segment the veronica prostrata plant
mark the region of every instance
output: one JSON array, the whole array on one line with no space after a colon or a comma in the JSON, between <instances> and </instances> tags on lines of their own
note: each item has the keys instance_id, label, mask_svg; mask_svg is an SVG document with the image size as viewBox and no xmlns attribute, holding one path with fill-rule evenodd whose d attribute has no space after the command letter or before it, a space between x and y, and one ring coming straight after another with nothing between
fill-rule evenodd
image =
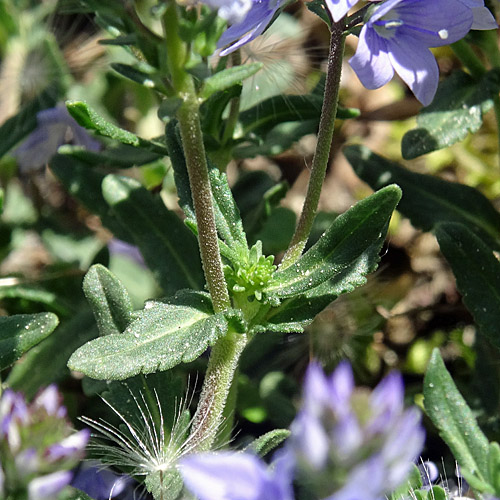
<instances>
[{"instance_id":1,"label":"veronica prostrata plant","mask_svg":"<svg viewBox=\"0 0 500 500\"><path fill-rule=\"evenodd\" d=\"M112 46L112 77L133 84L139 107L152 109L157 134L145 139L108 115L117 94L102 91L98 99L80 100L86 85L71 85L61 48L51 45L63 77L59 88L47 87L2 125L0 153L23 174L48 164L51 173L85 209L78 215L86 228L97 228L110 241L88 257L88 247L79 253L76 277L85 274L82 285L63 295L42 294L14 276L9 297L21 300L21 313L0 318L0 368L6 370L4 399L17 401L20 422L28 421L38 401L27 407L11 388L33 393L40 379L71 379L67 369L83 378L81 395L94 415L81 417L97 433L89 448L92 458L138 480L155 499L175 499L187 494L183 482L199 499L283 499L418 498L441 494L439 487L426 491L415 466L425 438L417 410L405 410L402 377L390 373L372 392L355 387L351 367L342 362L329 378L316 363L307 370L302 408L282 428L266 432L240 453L229 449L239 408L238 390L245 380L238 371L270 371L261 338L302 333L332 301L366 283L368 273L375 271L395 207L417 227L435 233L481 335L498 347L500 216L489 200L472 188L412 172L356 144L343 150L358 176L377 191L332 219L318 238L313 231L337 122L359 118L360 111L338 105L347 35L359 38L348 62L365 88L378 89L398 75L423 106L415 128L402 137L402 156L410 159L451 145L479 129L489 108L500 121L500 61L493 4L479 0L386 0L382 1L314 0L305 5L325 23L330 39L326 71L303 96L272 96L255 105L245 106L242 90L263 68L262 62L242 62L240 49L265 33L289 6L277 0L131 1L64 0L53 6L59 15L90 14L103 34L102 46ZM499 495L498 445L487 441L438 359L427 351L430 368L424 386L424 408L450 447L475 495ZM304 202L293 232L277 252L270 251L262 229L286 194L287 186L264 174L250 190L242 178L229 182L230 162L283 152L311 132L317 136ZM14 464L19 450L7 438L0 484L7 499L13 487L34 500L35 474L12 486L22 474ZM75 255L52 232L66 221L49 225L38 197L41 232L59 258L62 277ZM4 7L6 34L23 40L30 38L24 30L16 31L15 17L39 12L29 3ZM433 49L449 45L464 68L441 79ZM134 277L125 285L112 270L117 240L131 257L126 268ZM188 405L181 405L187 371L204 372L200 390ZM147 267L154 282L138 303L134 294ZM51 313L23 312L26 300L46 305ZM96 497L102 489L89 487L87 479L75 485ZM292 402L275 397L284 410L294 413ZM281 444L270 465L261 458ZM46 411L39 424L51 423L53 415ZM459 419L450 408L451 399L463 414ZM126 486L113 480L112 485L127 494ZM127 123L131 109L121 114L121 123ZM5 44L3 55L12 56L12 49ZM56 104L66 96L65 109ZM251 348L262 353L252 359ZM108 404L99 406L97 394ZM53 203L63 212L63 201ZM357 363L369 363L360 355Z\"/></svg>"}]
</instances>

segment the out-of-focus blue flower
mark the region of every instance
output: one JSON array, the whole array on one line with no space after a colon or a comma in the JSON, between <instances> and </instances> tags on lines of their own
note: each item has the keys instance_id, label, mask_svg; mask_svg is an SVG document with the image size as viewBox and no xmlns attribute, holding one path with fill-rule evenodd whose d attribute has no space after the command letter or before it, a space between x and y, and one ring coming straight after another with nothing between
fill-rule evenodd
<instances>
[{"instance_id":1,"label":"out-of-focus blue flower","mask_svg":"<svg viewBox=\"0 0 500 500\"><path fill-rule=\"evenodd\" d=\"M401 376L395 373L388 376L371 392L362 388L355 388L351 367L343 362L330 377L326 376L318 364L312 362L306 374L303 405L291 427L291 435L283 450L278 451L269 469L262 460L245 453L209 453L187 456L180 461L180 469L186 486L201 500L293 500L292 483L293 477L315 498L330 500L379 500L399 486L406 478L415 459L419 456L425 436L417 409L404 410L403 403L404 390Z\"/></svg>"},{"instance_id":2,"label":"out-of-focus blue flower","mask_svg":"<svg viewBox=\"0 0 500 500\"><path fill-rule=\"evenodd\" d=\"M131 244L113 237L107 244L109 251L111 255L123 255L129 258L141 266L146 267L144 259L140 251L137 246Z\"/></svg>"},{"instance_id":3,"label":"out-of-focus blue flower","mask_svg":"<svg viewBox=\"0 0 500 500\"><path fill-rule=\"evenodd\" d=\"M59 106L43 110L37 113L37 127L20 146L15 149L11 154L16 158L21 171L25 172L43 167L47 164L60 146L64 144L70 144L83 146L89 150L96 151L100 150L100 143L92 138L83 127L79 126L76 122L69 114L64 104Z\"/></svg>"},{"instance_id":4,"label":"out-of-focus blue flower","mask_svg":"<svg viewBox=\"0 0 500 500\"><path fill-rule=\"evenodd\" d=\"M439 74L437 63L429 48L450 44L464 37L471 28L473 21L473 12L470 6L466 5L471 0L389 0L374 7L371 16L362 28L356 53L349 62L365 87L372 89L378 88L390 81L395 72L400 76L424 105L430 104L437 89Z\"/></svg>"},{"instance_id":5,"label":"out-of-focus blue flower","mask_svg":"<svg viewBox=\"0 0 500 500\"><path fill-rule=\"evenodd\" d=\"M218 14L221 18L226 20L229 24L238 23L242 21L252 6L252 0L203 0L203 3L214 9L218 9Z\"/></svg>"},{"instance_id":6,"label":"out-of-focus blue flower","mask_svg":"<svg viewBox=\"0 0 500 500\"><path fill-rule=\"evenodd\" d=\"M331 500L347 500L352 498L372 500L382 498L405 480L415 459L419 456L424 441L425 435L420 423L420 413L414 408L405 411L403 405L404 390L401 376L395 372L389 375L371 392L355 388L351 367L346 363L341 363L331 376L327 377L318 364L312 363L307 371L304 388L304 404L292 425L288 446L292 449L297 461L298 476L309 482L319 498L327 498Z\"/></svg>"},{"instance_id":7,"label":"out-of-focus blue flower","mask_svg":"<svg viewBox=\"0 0 500 500\"><path fill-rule=\"evenodd\" d=\"M233 24L223 33L218 42L217 48L222 48L220 55L224 56L234 51L253 40L258 36L263 33L282 4L282 0L252 0L252 4L243 19ZM228 5L233 2L227 2Z\"/></svg>"},{"instance_id":8,"label":"out-of-focus blue flower","mask_svg":"<svg viewBox=\"0 0 500 500\"><path fill-rule=\"evenodd\" d=\"M291 484L292 480L293 464L288 454L278 453L269 468L264 461L249 453L220 452L191 455L182 459L180 468L185 484L196 496L200 500L293 500L293 495Z\"/></svg>"},{"instance_id":9,"label":"out-of-focus blue flower","mask_svg":"<svg viewBox=\"0 0 500 500\"><path fill-rule=\"evenodd\" d=\"M95 460L90 460L82 463L76 471L71 482L72 486L84 492L95 500L109 500L120 495L121 500L134 499L134 488L135 482L131 477L124 475L119 475L107 468L99 462Z\"/></svg>"},{"instance_id":10,"label":"out-of-focus blue flower","mask_svg":"<svg viewBox=\"0 0 500 500\"><path fill-rule=\"evenodd\" d=\"M30 500L51 499L70 482L72 475L70 471L82 458L90 433L86 430L75 433L66 418L66 411L61 402L61 397L55 386L49 386L38 394L31 404L27 404L22 394L7 390L3 393L0 402L0 498L24 494Z\"/></svg>"}]
</instances>

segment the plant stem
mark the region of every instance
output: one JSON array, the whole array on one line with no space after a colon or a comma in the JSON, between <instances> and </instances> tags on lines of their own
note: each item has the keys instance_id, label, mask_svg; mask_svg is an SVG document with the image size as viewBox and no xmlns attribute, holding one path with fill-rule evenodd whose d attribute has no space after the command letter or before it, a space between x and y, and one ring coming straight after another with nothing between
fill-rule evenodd
<instances>
[{"instance_id":1,"label":"plant stem","mask_svg":"<svg viewBox=\"0 0 500 500\"><path fill-rule=\"evenodd\" d=\"M232 307L223 271L215 220L211 188L199 114L199 101L193 79L186 71L184 65L187 59L187 48L180 38L178 32L177 4L174 0L170 0L164 16L164 26L169 69L173 86L177 93L183 100L177 115L196 217L201 258L207 284L212 300L215 314ZM196 450L207 450L211 448L223 418L223 412L240 355L247 341L246 335L234 333L230 330L226 336L218 340L212 349L197 410L193 418L190 435L191 442Z\"/></svg>"},{"instance_id":2,"label":"plant stem","mask_svg":"<svg viewBox=\"0 0 500 500\"><path fill-rule=\"evenodd\" d=\"M202 263L207 284L212 299L213 307L216 313L231 307L231 303L224 276L222 261L220 255L208 169L199 115L199 102L192 76L188 74L184 67L187 57L187 49L178 32L178 20L177 5L174 0L170 0L163 19L169 70L174 88L183 101L177 113L182 142L190 184L198 230L198 238Z\"/></svg>"},{"instance_id":3,"label":"plant stem","mask_svg":"<svg viewBox=\"0 0 500 500\"><path fill-rule=\"evenodd\" d=\"M177 114L190 183L196 217L201 258L209 292L212 298L213 308L216 313L230 308L231 304L223 271L223 267L220 255L213 205L212 196L202 132L199 119L199 105L195 95L189 94L181 106Z\"/></svg>"},{"instance_id":4,"label":"plant stem","mask_svg":"<svg viewBox=\"0 0 500 500\"><path fill-rule=\"evenodd\" d=\"M240 334L231 332L216 343L211 353L198 406L192 423L190 436L194 445L194 451L205 451L210 449L217 436L218 431L223 419L223 413L237 367L239 358L247 342L247 334Z\"/></svg>"},{"instance_id":5,"label":"plant stem","mask_svg":"<svg viewBox=\"0 0 500 500\"><path fill-rule=\"evenodd\" d=\"M338 97L345 39L344 31L345 23L345 18L336 23L332 23L330 46L323 104L321 114L316 150L314 155L308 187L302 211L294 235L287 251L280 265L283 269L295 262L301 255L311 231L317 208L322 187L324 180L330 153L338 102Z\"/></svg>"}]
</instances>

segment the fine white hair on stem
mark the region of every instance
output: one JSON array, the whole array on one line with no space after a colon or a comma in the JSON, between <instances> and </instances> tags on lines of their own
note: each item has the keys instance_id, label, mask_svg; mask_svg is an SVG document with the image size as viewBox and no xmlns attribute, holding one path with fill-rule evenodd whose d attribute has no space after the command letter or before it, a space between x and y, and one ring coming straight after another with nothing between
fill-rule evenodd
<instances>
[{"instance_id":1,"label":"fine white hair on stem","mask_svg":"<svg viewBox=\"0 0 500 500\"><path fill-rule=\"evenodd\" d=\"M129 392L136 406L138 419L134 421L129 419L125 414L104 398L104 402L119 419L121 428L103 420L96 420L86 417L80 418L83 422L95 430L88 448L97 454L103 463L125 469L132 476L145 478L149 475L158 472L162 473L176 469L177 463L181 456L191 453L200 444L196 433L188 434L193 420L187 413L194 394L182 400L173 402L176 408L172 429L166 429L164 414L158 393L154 390L154 400L147 400L142 390L137 397L129 387Z\"/></svg>"}]
</instances>

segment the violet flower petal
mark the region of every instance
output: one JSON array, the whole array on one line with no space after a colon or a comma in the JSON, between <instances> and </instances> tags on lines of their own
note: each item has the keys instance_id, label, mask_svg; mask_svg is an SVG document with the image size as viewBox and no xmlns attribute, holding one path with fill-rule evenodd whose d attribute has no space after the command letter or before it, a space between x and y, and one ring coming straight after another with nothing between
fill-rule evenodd
<instances>
[{"instance_id":1,"label":"violet flower petal","mask_svg":"<svg viewBox=\"0 0 500 500\"><path fill-rule=\"evenodd\" d=\"M231 26L224 32L218 41L217 48L221 48L226 47L219 53L222 57L236 50L242 46L248 43L264 32L270 22L280 6L280 0L255 0L248 13L242 21Z\"/></svg>"},{"instance_id":2,"label":"violet flower petal","mask_svg":"<svg viewBox=\"0 0 500 500\"><path fill-rule=\"evenodd\" d=\"M337 22L348 13L348 12L354 5L358 3L359 0L326 0L326 5L331 14L334 21Z\"/></svg>"},{"instance_id":3,"label":"violet flower petal","mask_svg":"<svg viewBox=\"0 0 500 500\"><path fill-rule=\"evenodd\" d=\"M66 486L70 483L72 476L72 471L61 471L36 478L31 481L28 486L28 500L40 500L53 499L56 494L58 493Z\"/></svg>"},{"instance_id":4,"label":"violet flower petal","mask_svg":"<svg viewBox=\"0 0 500 500\"><path fill-rule=\"evenodd\" d=\"M242 453L221 452L219 453L206 453L188 456L180 461L180 471L183 477L185 485L194 493L199 500L288 500L277 483L273 482L270 472L266 469L266 464L253 455Z\"/></svg>"}]
</instances>

